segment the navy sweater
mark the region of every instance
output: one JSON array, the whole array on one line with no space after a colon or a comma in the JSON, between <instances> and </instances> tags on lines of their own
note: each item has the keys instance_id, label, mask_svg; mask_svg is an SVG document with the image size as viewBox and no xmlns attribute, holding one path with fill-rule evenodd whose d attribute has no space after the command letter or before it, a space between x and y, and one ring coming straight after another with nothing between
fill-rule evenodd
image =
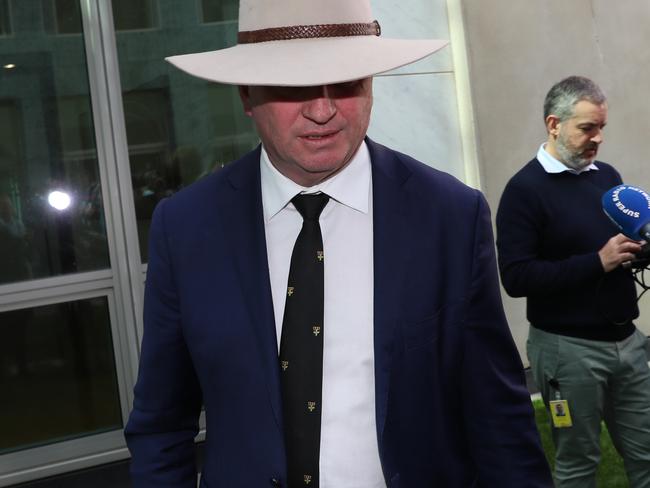
<instances>
[{"instance_id":1,"label":"navy sweater","mask_svg":"<svg viewBox=\"0 0 650 488\"><path fill-rule=\"evenodd\" d=\"M606 163L597 162L598 170L587 171L578 175L568 172L548 174L537 160L533 159L511 178L505 189L500 202L496 218L499 267L503 285L508 294L515 297L527 296L527 317L532 326L552 333L597 340L622 340L634 331L632 320L638 317L635 286L631 272L618 268L609 273L604 272L597 252L619 231L603 212L600 198L608 189L621 183L621 177L615 169Z\"/></svg>"}]
</instances>

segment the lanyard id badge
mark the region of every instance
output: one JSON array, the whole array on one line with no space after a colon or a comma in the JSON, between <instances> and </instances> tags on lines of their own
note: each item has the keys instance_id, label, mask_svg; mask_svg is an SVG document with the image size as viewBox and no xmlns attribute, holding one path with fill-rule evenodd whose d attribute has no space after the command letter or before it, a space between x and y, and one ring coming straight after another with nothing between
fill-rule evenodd
<instances>
[{"instance_id":1,"label":"lanyard id badge","mask_svg":"<svg viewBox=\"0 0 650 488\"><path fill-rule=\"evenodd\" d=\"M556 428L565 428L572 427L572 421L569 406L567 400L562 400L557 380L550 380L551 387L555 390L555 400L550 401L549 404L553 426Z\"/></svg>"},{"instance_id":2,"label":"lanyard id badge","mask_svg":"<svg viewBox=\"0 0 650 488\"><path fill-rule=\"evenodd\" d=\"M572 426L572 420L567 400L555 400L549 402L550 409L553 423L554 427L559 428L566 428Z\"/></svg>"}]
</instances>

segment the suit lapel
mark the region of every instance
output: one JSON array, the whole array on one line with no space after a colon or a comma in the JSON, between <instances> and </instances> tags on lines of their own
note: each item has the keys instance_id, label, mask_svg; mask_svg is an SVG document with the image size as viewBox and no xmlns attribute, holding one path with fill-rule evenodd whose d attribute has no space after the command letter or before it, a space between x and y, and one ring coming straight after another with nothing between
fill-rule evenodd
<instances>
[{"instance_id":1,"label":"suit lapel","mask_svg":"<svg viewBox=\"0 0 650 488\"><path fill-rule=\"evenodd\" d=\"M271 403L278 426L281 429L281 405L277 348L272 299L268 267L261 192L260 162L260 147L233 164L232 170L228 176L229 186L224 185L225 190L220 196L219 208L226 232L238 277L250 317L250 325L257 340L257 348L262 361Z\"/></svg>"},{"instance_id":2,"label":"suit lapel","mask_svg":"<svg viewBox=\"0 0 650 488\"><path fill-rule=\"evenodd\" d=\"M395 346L395 331L398 317L403 315L400 308L403 289L405 264L411 232L411 227L408 223L407 203L408 199L404 186L411 172L402 164L392 151L367 139L372 162L373 206L374 274L374 341L375 363L375 396L378 436L381 450L381 441L386 418L392 358Z\"/></svg>"}]
</instances>

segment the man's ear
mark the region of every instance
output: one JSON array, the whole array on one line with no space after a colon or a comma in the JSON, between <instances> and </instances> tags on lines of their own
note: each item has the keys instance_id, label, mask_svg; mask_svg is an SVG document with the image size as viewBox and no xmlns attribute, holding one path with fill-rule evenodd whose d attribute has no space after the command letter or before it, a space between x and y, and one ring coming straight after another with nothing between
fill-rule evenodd
<instances>
[{"instance_id":1,"label":"man's ear","mask_svg":"<svg viewBox=\"0 0 650 488\"><path fill-rule=\"evenodd\" d=\"M239 85L238 88L239 93L242 103L245 114L252 117L252 107L250 99L250 93L249 86L245 86Z\"/></svg>"},{"instance_id":2,"label":"man's ear","mask_svg":"<svg viewBox=\"0 0 650 488\"><path fill-rule=\"evenodd\" d=\"M559 136L560 128L560 118L555 115L551 114L546 117L545 123L546 123L547 132L551 135L555 137Z\"/></svg>"}]
</instances>

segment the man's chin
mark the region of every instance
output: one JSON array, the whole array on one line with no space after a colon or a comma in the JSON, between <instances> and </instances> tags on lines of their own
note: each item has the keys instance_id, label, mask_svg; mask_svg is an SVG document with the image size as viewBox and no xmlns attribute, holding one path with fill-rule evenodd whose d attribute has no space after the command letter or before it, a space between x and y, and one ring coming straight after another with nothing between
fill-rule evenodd
<instances>
[{"instance_id":1,"label":"man's chin","mask_svg":"<svg viewBox=\"0 0 650 488\"><path fill-rule=\"evenodd\" d=\"M579 171L584 169L593 163L595 156L588 158L579 158L568 160L563 163L568 167L574 170Z\"/></svg>"}]
</instances>

